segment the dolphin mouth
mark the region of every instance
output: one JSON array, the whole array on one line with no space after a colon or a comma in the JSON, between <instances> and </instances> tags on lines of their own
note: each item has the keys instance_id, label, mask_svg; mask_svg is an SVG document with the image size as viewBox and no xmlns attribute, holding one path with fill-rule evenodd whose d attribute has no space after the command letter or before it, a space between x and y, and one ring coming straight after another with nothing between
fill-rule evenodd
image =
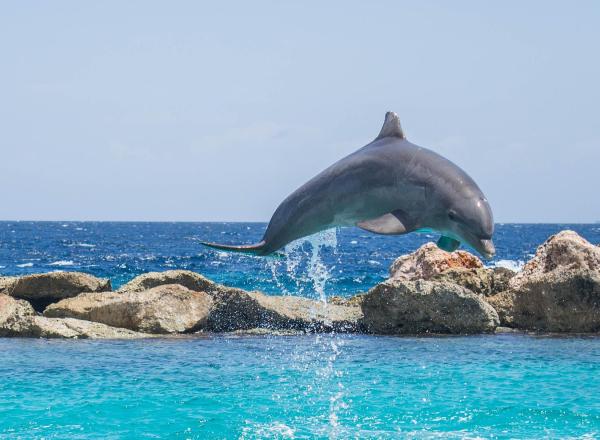
<instances>
[{"instance_id":1,"label":"dolphin mouth","mask_svg":"<svg viewBox=\"0 0 600 440\"><path fill-rule=\"evenodd\" d=\"M477 249L485 258L489 259L493 257L495 255L496 251L495 247L492 240L490 239L480 239L477 243Z\"/></svg>"}]
</instances>

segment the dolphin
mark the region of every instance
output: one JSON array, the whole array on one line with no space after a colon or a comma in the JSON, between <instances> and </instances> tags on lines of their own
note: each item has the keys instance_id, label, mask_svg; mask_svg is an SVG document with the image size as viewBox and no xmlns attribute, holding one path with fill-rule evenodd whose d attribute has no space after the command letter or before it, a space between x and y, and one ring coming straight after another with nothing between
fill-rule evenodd
<instances>
[{"instance_id":1,"label":"dolphin","mask_svg":"<svg viewBox=\"0 0 600 440\"><path fill-rule=\"evenodd\" d=\"M370 143L335 163L307 182L287 197L275 211L260 243L246 245L233 245L202 242L207 246L221 250L241 252L262 256L272 254L294 240L334 227L355 226L377 234L401 235L416 231L436 231L442 234L437 243L439 248L452 252L464 242L489 259L496 253L492 238L494 230L492 210L486 198L474 180L455 164L438 154L408 141L401 127L398 114L387 111L380 134Z\"/></svg>"}]
</instances>

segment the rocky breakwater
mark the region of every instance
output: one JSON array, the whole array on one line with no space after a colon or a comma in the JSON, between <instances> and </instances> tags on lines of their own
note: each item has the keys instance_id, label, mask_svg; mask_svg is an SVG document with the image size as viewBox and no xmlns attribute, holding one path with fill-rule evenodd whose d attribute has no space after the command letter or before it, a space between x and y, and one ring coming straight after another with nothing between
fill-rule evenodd
<instances>
[{"instance_id":1,"label":"rocky breakwater","mask_svg":"<svg viewBox=\"0 0 600 440\"><path fill-rule=\"evenodd\" d=\"M99 279L89 283L93 291L59 293L52 287L57 285L56 277L64 284L68 279L73 285L84 276L94 278L89 275L74 273L60 273L42 274L48 285L40 284L39 288L49 302L41 314L27 301L11 294L19 291L5 287L0 297L0 336L94 338L127 338L198 332L262 331L266 332L289 331L307 332L326 331L352 332L359 331L362 313L358 305L329 304L304 298L289 296L270 296L257 292L250 292L217 284L199 274L189 271L176 270L143 274L115 291L110 291L110 285ZM20 282L20 278L0 279L0 286L15 286ZM35 297L36 290L28 290L29 297Z\"/></svg>"}]
</instances>

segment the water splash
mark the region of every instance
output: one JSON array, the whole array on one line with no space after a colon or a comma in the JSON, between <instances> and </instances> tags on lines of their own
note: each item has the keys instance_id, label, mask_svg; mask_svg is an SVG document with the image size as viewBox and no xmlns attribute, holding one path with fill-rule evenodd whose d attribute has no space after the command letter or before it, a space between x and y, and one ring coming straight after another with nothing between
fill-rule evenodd
<instances>
[{"instance_id":1,"label":"water splash","mask_svg":"<svg viewBox=\"0 0 600 440\"><path fill-rule=\"evenodd\" d=\"M337 229L331 229L294 242L285 247L284 259L269 259L268 264L276 284L284 294L293 294L317 299L323 303L326 312L328 306L327 302L326 285L331 279L331 273L335 266L328 267L323 256L328 252L336 253L337 245ZM323 415L323 435L329 438L339 438L342 428L339 421L340 413L348 408L348 404L344 401L345 387L342 381L343 371L335 367L337 360L341 353L342 342L336 334L325 335L315 334L313 353L305 353L301 360L297 360L304 368L308 368L315 372L315 381L308 393L316 391L319 396L329 395L327 413ZM294 287L291 293L286 285Z\"/></svg>"},{"instance_id":2,"label":"water splash","mask_svg":"<svg viewBox=\"0 0 600 440\"><path fill-rule=\"evenodd\" d=\"M283 260L270 258L266 260L273 277L274 282L283 294L291 294L319 299L323 303L327 303L326 284L331 278L331 271L334 267L328 268L324 261L323 255L328 252L336 253L337 245L337 229L330 229L290 243L285 247Z\"/></svg>"}]
</instances>

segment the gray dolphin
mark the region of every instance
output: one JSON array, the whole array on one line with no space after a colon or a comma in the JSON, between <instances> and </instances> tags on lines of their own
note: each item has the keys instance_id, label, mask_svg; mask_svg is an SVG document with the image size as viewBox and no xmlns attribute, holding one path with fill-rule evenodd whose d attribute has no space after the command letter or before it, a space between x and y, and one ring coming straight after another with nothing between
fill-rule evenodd
<instances>
[{"instance_id":1,"label":"gray dolphin","mask_svg":"<svg viewBox=\"0 0 600 440\"><path fill-rule=\"evenodd\" d=\"M297 239L337 226L355 226L377 234L400 235L415 231L437 231L442 234L437 244L442 250L455 251L463 240L485 257L490 258L496 253L492 238L494 227L492 211L486 198L472 178L456 165L432 151L407 141L396 113L388 112L379 135L372 142L340 160L304 184L285 199L276 209L261 242L249 245L234 245L202 243L212 248L261 255L269 255Z\"/></svg>"}]
</instances>

